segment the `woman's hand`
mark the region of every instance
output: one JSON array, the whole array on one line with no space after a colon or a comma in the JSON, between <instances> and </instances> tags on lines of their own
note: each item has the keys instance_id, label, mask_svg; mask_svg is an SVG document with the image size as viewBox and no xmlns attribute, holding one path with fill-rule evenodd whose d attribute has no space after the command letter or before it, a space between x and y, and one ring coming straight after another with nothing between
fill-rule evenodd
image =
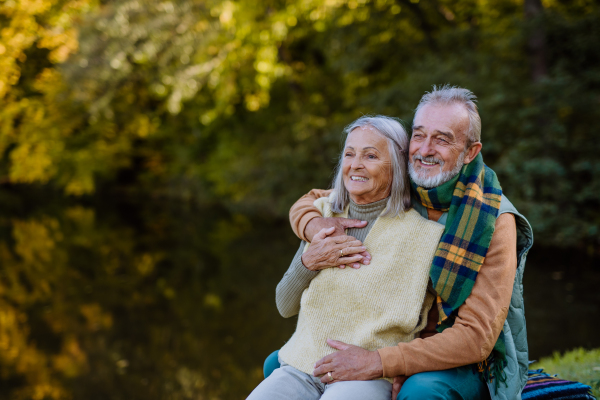
<instances>
[{"instance_id":1,"label":"woman's hand","mask_svg":"<svg viewBox=\"0 0 600 400\"><path fill-rule=\"evenodd\" d=\"M366 247L362 246L363 243L351 236L344 235L340 236L331 236L335 231L335 227L321 229L314 237L308 249L302 256L302 262L307 269L314 271L318 271L327 268L338 266L343 269L347 263L356 268L360 268L359 262L366 258L360 254L366 251Z\"/></svg>"},{"instance_id":2,"label":"woman's hand","mask_svg":"<svg viewBox=\"0 0 600 400\"><path fill-rule=\"evenodd\" d=\"M304 232L305 238L311 243L314 237L321 229L326 228L334 227L335 231L332 236L344 236L346 229L355 228L365 228L369 222L360 220L338 217L318 217L316 218L312 218L306 226Z\"/></svg>"}]
</instances>

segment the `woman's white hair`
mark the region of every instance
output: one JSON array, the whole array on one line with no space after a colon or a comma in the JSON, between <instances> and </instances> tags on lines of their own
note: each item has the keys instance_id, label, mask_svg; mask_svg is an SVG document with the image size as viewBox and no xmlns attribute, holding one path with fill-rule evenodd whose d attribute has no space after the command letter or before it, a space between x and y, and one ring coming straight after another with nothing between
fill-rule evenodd
<instances>
[{"instance_id":1,"label":"woman's white hair","mask_svg":"<svg viewBox=\"0 0 600 400\"><path fill-rule=\"evenodd\" d=\"M343 131L345 135L344 146L341 153L332 186L334 195L331 207L333 212L342 213L348 205L350 200L349 193L344 184L342 167L347 137L354 129L368 127L372 128L387 139L391 163L391 170L390 195L385 209L381 216L396 216L411 207L410 190L410 185L407 172L408 148L409 139L405 130L398 120L390 117L378 115L376 116L364 116L349 124Z\"/></svg>"}]
</instances>

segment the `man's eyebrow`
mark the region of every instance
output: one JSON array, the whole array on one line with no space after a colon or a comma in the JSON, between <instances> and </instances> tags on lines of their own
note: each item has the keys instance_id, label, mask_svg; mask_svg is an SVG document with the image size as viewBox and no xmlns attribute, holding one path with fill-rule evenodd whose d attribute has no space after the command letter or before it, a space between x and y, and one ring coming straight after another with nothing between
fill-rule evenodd
<instances>
[{"instance_id":1,"label":"man's eyebrow","mask_svg":"<svg viewBox=\"0 0 600 400\"><path fill-rule=\"evenodd\" d=\"M445 132L437 130L435 132L444 136L448 137L448 138L453 140L454 139L454 135L453 134L449 132Z\"/></svg>"},{"instance_id":2,"label":"man's eyebrow","mask_svg":"<svg viewBox=\"0 0 600 400\"><path fill-rule=\"evenodd\" d=\"M437 130L433 131L437 134L439 134L448 137L448 138L453 140L455 138L453 134L450 132L445 132ZM412 128L413 132L415 130L420 130L424 127L419 125L420 126L413 125Z\"/></svg>"}]
</instances>

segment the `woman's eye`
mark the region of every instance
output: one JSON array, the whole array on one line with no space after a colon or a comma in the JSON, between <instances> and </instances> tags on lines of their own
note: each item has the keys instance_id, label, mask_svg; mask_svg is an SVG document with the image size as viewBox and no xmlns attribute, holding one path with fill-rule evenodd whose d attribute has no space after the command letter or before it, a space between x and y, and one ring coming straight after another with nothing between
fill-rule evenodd
<instances>
[{"instance_id":1,"label":"woman's eye","mask_svg":"<svg viewBox=\"0 0 600 400\"><path fill-rule=\"evenodd\" d=\"M345 153L345 157L349 157L353 155L350 153Z\"/></svg>"},{"instance_id":2,"label":"woman's eye","mask_svg":"<svg viewBox=\"0 0 600 400\"><path fill-rule=\"evenodd\" d=\"M371 159L375 159L378 157L375 155L368 155L368 158Z\"/></svg>"}]
</instances>

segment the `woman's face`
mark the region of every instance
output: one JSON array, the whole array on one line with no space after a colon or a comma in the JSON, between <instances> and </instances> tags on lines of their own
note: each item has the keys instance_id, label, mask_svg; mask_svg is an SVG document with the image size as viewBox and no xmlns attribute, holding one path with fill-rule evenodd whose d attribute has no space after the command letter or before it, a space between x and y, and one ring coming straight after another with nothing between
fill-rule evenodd
<instances>
[{"instance_id":1,"label":"woman's face","mask_svg":"<svg viewBox=\"0 0 600 400\"><path fill-rule=\"evenodd\" d=\"M390 193L392 175L391 168L391 160L388 147L387 139L373 128L367 126L354 129L347 138L344 153L342 167L344 185L349 192L351 199L358 204L368 204L388 197Z\"/></svg>"}]
</instances>

